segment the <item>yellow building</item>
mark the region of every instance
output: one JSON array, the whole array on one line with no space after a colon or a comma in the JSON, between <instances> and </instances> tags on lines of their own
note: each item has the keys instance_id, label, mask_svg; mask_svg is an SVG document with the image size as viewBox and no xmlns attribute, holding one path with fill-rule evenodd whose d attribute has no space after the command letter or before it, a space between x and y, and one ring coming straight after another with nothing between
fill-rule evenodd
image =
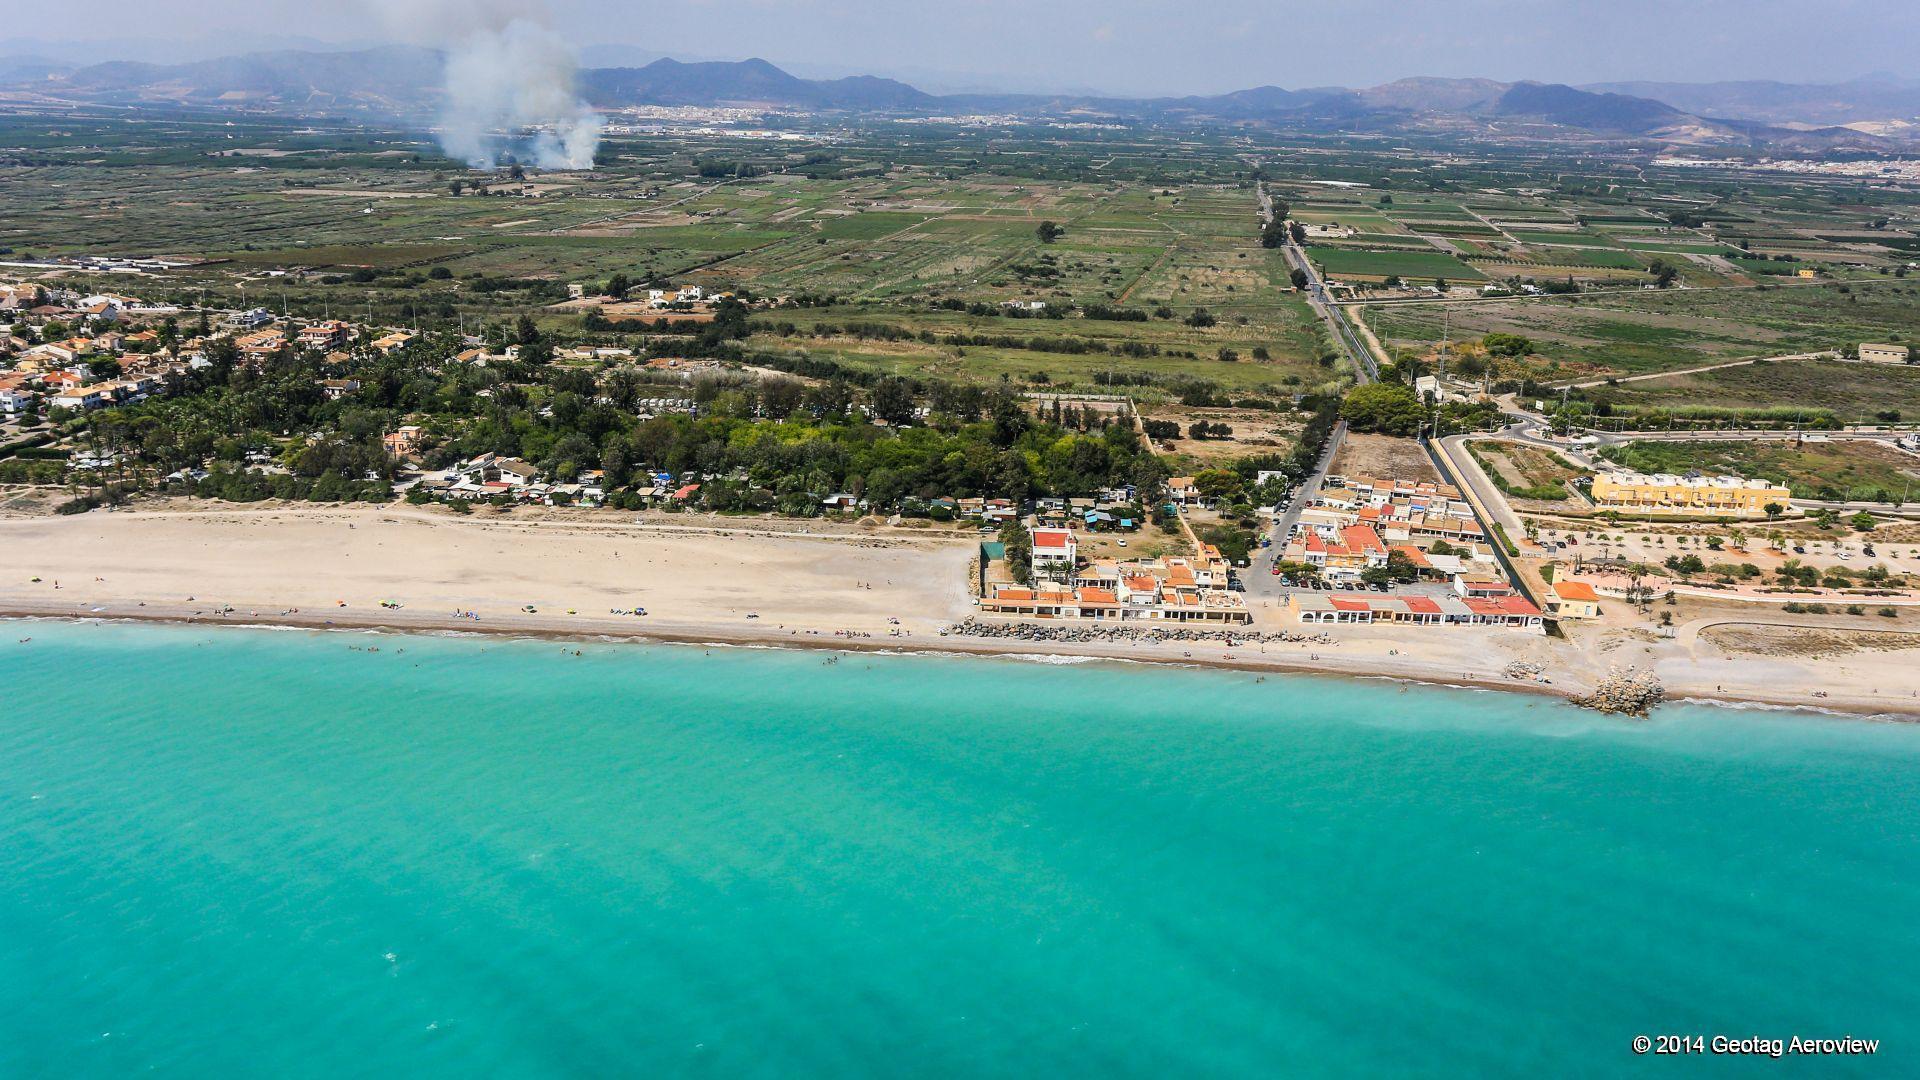
<instances>
[{"instance_id":1,"label":"yellow building","mask_svg":"<svg viewBox=\"0 0 1920 1080\"><path fill-rule=\"evenodd\" d=\"M1599 508L1634 515L1665 514L1747 517L1762 516L1769 503L1786 509L1792 492L1771 482L1731 476L1672 475L1615 471L1594 476L1590 494Z\"/></svg>"},{"instance_id":2,"label":"yellow building","mask_svg":"<svg viewBox=\"0 0 1920 1080\"><path fill-rule=\"evenodd\" d=\"M1599 598L1590 584L1575 580L1563 580L1553 583L1548 605L1550 614L1562 619L1589 619L1599 617L1600 611Z\"/></svg>"}]
</instances>

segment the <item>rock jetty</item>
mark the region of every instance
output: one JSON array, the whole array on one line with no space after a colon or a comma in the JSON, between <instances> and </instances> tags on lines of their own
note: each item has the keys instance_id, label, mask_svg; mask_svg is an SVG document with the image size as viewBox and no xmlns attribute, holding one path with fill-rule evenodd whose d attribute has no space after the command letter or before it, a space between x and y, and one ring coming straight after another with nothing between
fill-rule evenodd
<instances>
[{"instance_id":1,"label":"rock jetty","mask_svg":"<svg viewBox=\"0 0 1920 1080\"><path fill-rule=\"evenodd\" d=\"M1644 717L1665 697L1665 688L1653 673L1634 667L1616 667L1611 668L1599 682L1594 693L1573 698L1575 704L1605 713Z\"/></svg>"},{"instance_id":2,"label":"rock jetty","mask_svg":"<svg viewBox=\"0 0 1920 1080\"><path fill-rule=\"evenodd\" d=\"M1233 646L1268 643L1307 643L1333 645L1338 642L1327 633L1302 634L1286 631L1262 632L1244 630L1168 628L1115 625L1053 624L1007 621L988 621L971 618L941 631L942 635L1052 643L1097 643L1156 644L1213 642Z\"/></svg>"}]
</instances>

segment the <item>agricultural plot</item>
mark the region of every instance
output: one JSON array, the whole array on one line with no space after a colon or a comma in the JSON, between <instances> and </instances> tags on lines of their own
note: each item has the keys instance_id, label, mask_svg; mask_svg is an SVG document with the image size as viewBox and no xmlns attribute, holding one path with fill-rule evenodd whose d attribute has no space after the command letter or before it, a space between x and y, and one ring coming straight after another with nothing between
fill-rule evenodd
<instances>
[{"instance_id":1,"label":"agricultural plot","mask_svg":"<svg viewBox=\"0 0 1920 1080\"><path fill-rule=\"evenodd\" d=\"M1776 407L1784 403L1828 411L1844 421L1870 421L1896 412L1902 420L1920 419L1920 366L1896 366L1828 361L1783 361L1734 367L1589 389L1586 396L1620 411L1690 407L1757 409Z\"/></svg>"},{"instance_id":2,"label":"agricultural plot","mask_svg":"<svg viewBox=\"0 0 1920 1080\"><path fill-rule=\"evenodd\" d=\"M1456 341L1494 332L1517 334L1533 340L1537 355L1512 366L1511 374L1550 379L1636 374L1707 365L1728 360L1823 350L1861 341L1920 340L1920 284L1887 278L1845 287L1827 286L1732 290L1639 290L1596 297L1548 298L1456 305L1450 309L1450 330ZM1366 319L1387 344L1417 354L1435 349L1447 327L1437 306L1382 306L1369 309Z\"/></svg>"},{"instance_id":3,"label":"agricultural plot","mask_svg":"<svg viewBox=\"0 0 1920 1080\"><path fill-rule=\"evenodd\" d=\"M1457 257L1438 251L1420 251L1378 250L1316 246L1309 248L1310 257L1330 275L1375 279L1391 276L1426 279L1444 277L1450 279L1479 280L1484 276Z\"/></svg>"},{"instance_id":4,"label":"agricultural plot","mask_svg":"<svg viewBox=\"0 0 1920 1080\"><path fill-rule=\"evenodd\" d=\"M1627 239L1619 241L1622 247L1633 250L1655 252L1685 254L1716 255L1726 256L1739 254L1739 250L1728 245L1681 239L1651 239L1645 240Z\"/></svg>"},{"instance_id":5,"label":"agricultural plot","mask_svg":"<svg viewBox=\"0 0 1920 1080\"><path fill-rule=\"evenodd\" d=\"M1534 246L1523 249L1505 248L1493 256L1503 263L1547 268L1564 267L1606 269L1639 270L1644 268L1643 260L1628 252L1610 249L1578 248L1557 248Z\"/></svg>"},{"instance_id":6,"label":"agricultural plot","mask_svg":"<svg viewBox=\"0 0 1920 1080\"><path fill-rule=\"evenodd\" d=\"M1613 246L1613 241L1590 233L1570 230L1566 231L1513 231L1512 236L1518 241L1532 245L1566 245L1604 248Z\"/></svg>"}]
</instances>

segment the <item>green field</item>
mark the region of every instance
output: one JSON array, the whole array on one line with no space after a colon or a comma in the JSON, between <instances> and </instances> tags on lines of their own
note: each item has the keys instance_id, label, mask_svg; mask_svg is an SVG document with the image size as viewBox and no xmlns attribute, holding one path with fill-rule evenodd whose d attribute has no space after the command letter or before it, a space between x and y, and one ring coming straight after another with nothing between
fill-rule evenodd
<instances>
[{"instance_id":1,"label":"green field","mask_svg":"<svg viewBox=\"0 0 1920 1080\"><path fill-rule=\"evenodd\" d=\"M1645 373L1708 365L1719 361L1832 349L1863 341L1920 340L1920 283L1887 278L1852 284L1729 290L1638 290L1601 296L1542 298L1452 306L1449 329L1456 341L1494 332L1524 335L1535 344L1537 355L1512 370L1538 379L1559 379ZM1382 306L1368 310L1367 321L1390 346L1419 352L1434 348L1448 329L1438 308Z\"/></svg>"},{"instance_id":2,"label":"green field","mask_svg":"<svg viewBox=\"0 0 1920 1080\"><path fill-rule=\"evenodd\" d=\"M1566 245L1604 248L1615 246L1612 240L1589 233L1577 232L1515 231L1510 232L1514 238L1524 243L1536 245Z\"/></svg>"},{"instance_id":3,"label":"green field","mask_svg":"<svg viewBox=\"0 0 1920 1080\"><path fill-rule=\"evenodd\" d=\"M1376 250L1314 246L1309 249L1310 257L1329 274L1376 278L1396 275L1405 278L1431 279L1437 277L1479 281L1483 276L1456 257L1437 251L1420 251Z\"/></svg>"}]
</instances>

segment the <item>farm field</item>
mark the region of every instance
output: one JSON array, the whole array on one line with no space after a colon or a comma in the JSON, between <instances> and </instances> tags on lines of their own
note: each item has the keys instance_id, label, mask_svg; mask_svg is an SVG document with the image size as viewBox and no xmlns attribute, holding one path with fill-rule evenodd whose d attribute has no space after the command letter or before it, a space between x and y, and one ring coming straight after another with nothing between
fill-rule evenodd
<instances>
[{"instance_id":1,"label":"farm field","mask_svg":"<svg viewBox=\"0 0 1920 1080\"><path fill-rule=\"evenodd\" d=\"M1868 421L1892 412L1905 421L1920 420L1920 368L1831 361L1784 361L1749 365L1586 389L1585 398L1621 411L1669 407L1769 408L1785 404L1827 410L1845 422Z\"/></svg>"},{"instance_id":2,"label":"farm field","mask_svg":"<svg viewBox=\"0 0 1920 1080\"><path fill-rule=\"evenodd\" d=\"M1379 279L1391 276L1427 279L1442 277L1453 279L1480 280L1483 275L1458 258L1439 251L1390 251L1314 246L1309 248L1309 254L1325 273L1337 277L1343 275Z\"/></svg>"},{"instance_id":3,"label":"farm field","mask_svg":"<svg viewBox=\"0 0 1920 1080\"><path fill-rule=\"evenodd\" d=\"M1535 344L1534 356L1509 365L1511 374L1541 379L1567 379L1658 372L1744 358L1817 351L1865 341L1920 340L1920 283L1888 278L1848 285L1794 286L1770 289L1637 291L1596 296L1541 298L1456 305L1371 306L1364 318L1387 345L1418 354L1435 348L1448 328L1456 342L1496 332L1523 335Z\"/></svg>"},{"instance_id":4,"label":"farm field","mask_svg":"<svg viewBox=\"0 0 1920 1080\"><path fill-rule=\"evenodd\" d=\"M1357 229L1356 235L1311 240L1311 258L1364 297L1397 275L1408 286L1532 283L1585 290L1578 296L1370 308L1364 316L1393 353L1429 358L1445 333L1463 358L1491 331L1527 337L1532 355L1491 359L1496 379L1606 378L1875 340L1920 340L1920 286L1891 277L1902 252L1920 251L1913 209L1900 199L1790 178L1728 187L1707 177L1650 175L1626 157L1565 158L1484 146L1469 155L1369 140L1151 130L1006 129L835 123L773 141L710 131L614 135L594 171L557 174L478 173L446 159L418 134L345 124L309 130L262 118L217 125L186 115L133 124L116 117L69 116L56 139L39 120L1 115L0 246L15 256L169 255L200 262L139 285L156 299L224 306L265 304L296 319L352 311L384 323L461 331L527 317L564 344L622 345L654 357L746 354L786 370L861 380L884 374L1128 395L1154 409L1240 406L1342 391L1350 380L1319 320L1292 288L1282 254L1259 244L1255 177L1292 206L1296 221ZM1592 399L1626 409L1709 402L1750 409L1790 398L1836 412L1920 411L1900 374L1779 367L1593 390ZM592 296L617 275L631 287L694 284L746 298L753 308L720 342L693 330L590 323L568 289ZM1655 259L1676 267L1682 289L1643 290ZM1821 286L1778 285L1778 277L1818 263Z\"/></svg>"}]
</instances>

